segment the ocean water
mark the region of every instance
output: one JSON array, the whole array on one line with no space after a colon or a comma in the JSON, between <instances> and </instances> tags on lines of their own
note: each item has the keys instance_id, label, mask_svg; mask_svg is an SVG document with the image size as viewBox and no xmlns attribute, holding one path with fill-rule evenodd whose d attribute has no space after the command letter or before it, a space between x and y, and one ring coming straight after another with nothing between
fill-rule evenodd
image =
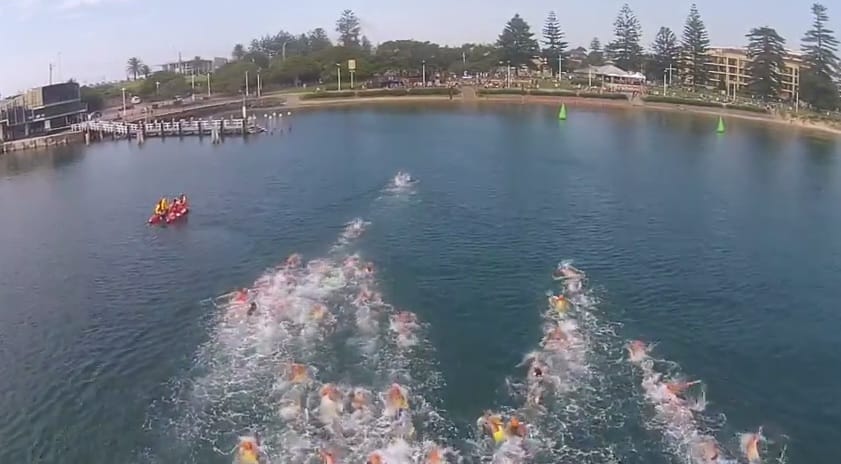
<instances>
[{"instance_id":1,"label":"ocean water","mask_svg":"<svg viewBox=\"0 0 841 464\"><path fill-rule=\"evenodd\" d=\"M351 463L380 448L388 463L417 458L434 442L454 449L465 462L696 462L692 446L701 437L713 437L724 459L742 460L739 435L762 429L764 462L831 463L841 462L841 327L836 280L841 268L841 145L836 141L747 122L729 121L727 135L714 134L715 119L665 113L574 110L566 122L556 121L552 107L491 106L476 108L401 107L336 109L291 115L275 133L211 145L208 139L150 140L142 147L126 141L0 156L0 462L228 463L237 437L259 429L273 462L306 462L332 446ZM326 432L312 403L303 418L290 419L278 410L299 390L283 382L284 369L293 360L311 368L313 385L302 394L317 401L320 382L381 392L394 380L408 389L416 433L395 444L391 426L379 419L345 424L345 433ZM517 364L540 346L547 291L560 291L550 273L565 258L587 273L586 291L563 322L573 340L564 356L560 387L547 396L543 411L524 408L520 386L527 370ZM647 388L651 370L702 382L706 407L687 418L662 406ZM519 449L494 450L476 430L475 421L487 409L518 414L533 430L525 457ZM193 208L186 222L160 229L144 224L158 196L189 195ZM235 318L219 295L256 285L262 312L256 322ZM625 344L634 338L652 343L653 365L642 368L626 361ZM419 322L410 343L397 337L388 321L399 310L413 311ZM348 277L337 270L353 255L375 266L374 276ZM285 271L275 268L294 252L318 263L305 270ZM311 325L307 310L318 302L328 310L331 323ZM364 287L382 293L382 303L367 306L354 300ZM417 182L396 186L395 173L408 171ZM359 235L345 225L357 217L369 223Z\"/></svg>"}]
</instances>

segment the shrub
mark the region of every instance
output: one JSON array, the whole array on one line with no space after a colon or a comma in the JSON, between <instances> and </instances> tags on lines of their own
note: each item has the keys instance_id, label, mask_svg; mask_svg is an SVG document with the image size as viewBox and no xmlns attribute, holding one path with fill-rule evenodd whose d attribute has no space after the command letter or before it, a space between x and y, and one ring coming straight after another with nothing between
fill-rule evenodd
<instances>
[{"instance_id":1,"label":"shrub","mask_svg":"<svg viewBox=\"0 0 841 464\"><path fill-rule=\"evenodd\" d=\"M515 88L490 88L486 89L479 89L477 93L479 96L488 95L522 95L522 90Z\"/></svg>"},{"instance_id":2,"label":"shrub","mask_svg":"<svg viewBox=\"0 0 841 464\"><path fill-rule=\"evenodd\" d=\"M569 90L561 90L539 89L535 89L528 92L532 95L539 96L559 96L571 97L576 95L576 92Z\"/></svg>"},{"instance_id":3,"label":"shrub","mask_svg":"<svg viewBox=\"0 0 841 464\"><path fill-rule=\"evenodd\" d=\"M400 96L404 96L408 93L405 89L399 88L392 89L386 89L364 90L357 91L356 95L360 97L379 97Z\"/></svg>"},{"instance_id":4,"label":"shrub","mask_svg":"<svg viewBox=\"0 0 841 464\"><path fill-rule=\"evenodd\" d=\"M315 92L301 95L300 98L304 100L315 99L345 98L356 96L354 91L318 91L320 92Z\"/></svg>"},{"instance_id":5,"label":"shrub","mask_svg":"<svg viewBox=\"0 0 841 464\"><path fill-rule=\"evenodd\" d=\"M644 102L657 103L664 103L690 106L713 107L719 108L723 106L721 103L701 100L690 99L675 97L669 97L651 95L643 97Z\"/></svg>"},{"instance_id":6,"label":"shrub","mask_svg":"<svg viewBox=\"0 0 841 464\"><path fill-rule=\"evenodd\" d=\"M600 93L586 92L582 92L576 95L581 98L594 98L598 99L621 100L627 100L627 95L620 93Z\"/></svg>"},{"instance_id":7,"label":"shrub","mask_svg":"<svg viewBox=\"0 0 841 464\"><path fill-rule=\"evenodd\" d=\"M461 93L461 90L457 88L435 87L429 87L425 88L411 88L407 90L407 94L415 96L434 95L449 95L451 90L453 95L457 95Z\"/></svg>"},{"instance_id":8,"label":"shrub","mask_svg":"<svg viewBox=\"0 0 841 464\"><path fill-rule=\"evenodd\" d=\"M734 110L744 111L758 113L762 113L764 114L768 112L766 108L748 105L742 105L736 104L734 105L727 105L726 108Z\"/></svg>"}]
</instances>

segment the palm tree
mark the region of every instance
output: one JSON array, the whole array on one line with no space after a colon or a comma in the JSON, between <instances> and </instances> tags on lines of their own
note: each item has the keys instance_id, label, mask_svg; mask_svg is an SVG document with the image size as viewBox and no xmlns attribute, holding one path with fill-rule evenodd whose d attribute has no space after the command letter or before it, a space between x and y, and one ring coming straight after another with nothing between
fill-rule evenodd
<instances>
[{"instance_id":1,"label":"palm tree","mask_svg":"<svg viewBox=\"0 0 841 464\"><path fill-rule=\"evenodd\" d=\"M233 49L232 54L232 58L235 60L240 60L246 55L244 47L242 44L236 44Z\"/></svg>"},{"instance_id":2,"label":"palm tree","mask_svg":"<svg viewBox=\"0 0 841 464\"><path fill-rule=\"evenodd\" d=\"M136 80L139 74L141 74L143 65L142 61L136 57L130 57L127 62L127 67L126 69L129 74L133 75L133 79Z\"/></svg>"},{"instance_id":3,"label":"palm tree","mask_svg":"<svg viewBox=\"0 0 841 464\"><path fill-rule=\"evenodd\" d=\"M149 78L150 74L152 73L150 68L147 64L143 64L140 69L140 73L145 77L143 78Z\"/></svg>"}]
</instances>

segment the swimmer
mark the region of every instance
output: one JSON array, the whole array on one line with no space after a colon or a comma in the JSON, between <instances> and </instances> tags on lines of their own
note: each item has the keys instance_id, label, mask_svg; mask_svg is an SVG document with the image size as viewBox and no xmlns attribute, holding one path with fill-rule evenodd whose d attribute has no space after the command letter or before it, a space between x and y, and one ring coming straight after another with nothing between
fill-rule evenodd
<instances>
[{"instance_id":1,"label":"swimmer","mask_svg":"<svg viewBox=\"0 0 841 464\"><path fill-rule=\"evenodd\" d=\"M367 393L364 389L357 388L353 392L349 393L349 396L351 407L354 411L361 411L367 408L369 402Z\"/></svg>"},{"instance_id":2,"label":"swimmer","mask_svg":"<svg viewBox=\"0 0 841 464\"><path fill-rule=\"evenodd\" d=\"M319 391L321 398L319 406L319 415L322 422L327 425L334 424L339 415L343 412L343 402L341 401L343 396L333 384L326 384Z\"/></svg>"},{"instance_id":3,"label":"swimmer","mask_svg":"<svg viewBox=\"0 0 841 464\"><path fill-rule=\"evenodd\" d=\"M438 447L433 445L428 454L427 453L427 458L425 462L427 464L443 464L443 455L441 451Z\"/></svg>"},{"instance_id":4,"label":"swimmer","mask_svg":"<svg viewBox=\"0 0 841 464\"><path fill-rule=\"evenodd\" d=\"M579 293L582 289L583 284L581 279L570 279L565 282L565 286L566 292L572 295Z\"/></svg>"},{"instance_id":5,"label":"swimmer","mask_svg":"<svg viewBox=\"0 0 841 464\"><path fill-rule=\"evenodd\" d=\"M553 277L557 280L568 279L577 279L579 280L584 278L584 273L571 265L571 264L562 262L558 265L556 269L553 273Z\"/></svg>"},{"instance_id":6,"label":"swimmer","mask_svg":"<svg viewBox=\"0 0 841 464\"><path fill-rule=\"evenodd\" d=\"M515 437L525 438L527 431L525 425L520 422L518 418L512 417L509 422L508 426L506 428L506 434L512 437L517 436Z\"/></svg>"},{"instance_id":7,"label":"swimmer","mask_svg":"<svg viewBox=\"0 0 841 464\"><path fill-rule=\"evenodd\" d=\"M251 302L249 308L247 312L247 316L252 316L256 314L257 310L257 306L255 302Z\"/></svg>"},{"instance_id":8,"label":"swimmer","mask_svg":"<svg viewBox=\"0 0 841 464\"><path fill-rule=\"evenodd\" d=\"M395 317L395 321L400 325L410 327L417 325L417 317L414 313L407 311L400 311Z\"/></svg>"},{"instance_id":9,"label":"swimmer","mask_svg":"<svg viewBox=\"0 0 841 464\"><path fill-rule=\"evenodd\" d=\"M479 422L483 430L491 436L495 443L500 443L505 440L505 432L502 419L499 415L492 414L489 410L485 412L478 422Z\"/></svg>"},{"instance_id":10,"label":"swimmer","mask_svg":"<svg viewBox=\"0 0 841 464\"><path fill-rule=\"evenodd\" d=\"M260 461L261 452L260 448L259 435L255 434L255 437L240 437L240 442L237 448L237 461L242 464L258 464Z\"/></svg>"},{"instance_id":11,"label":"swimmer","mask_svg":"<svg viewBox=\"0 0 841 464\"><path fill-rule=\"evenodd\" d=\"M759 444L762 439L761 428L755 433L750 433L742 435L740 439L741 450L749 464L758 464L761 460L759 449Z\"/></svg>"},{"instance_id":12,"label":"swimmer","mask_svg":"<svg viewBox=\"0 0 841 464\"><path fill-rule=\"evenodd\" d=\"M302 262L302 258L300 254L294 253L287 258L285 262L285 267L290 268L296 268L301 266Z\"/></svg>"},{"instance_id":13,"label":"swimmer","mask_svg":"<svg viewBox=\"0 0 841 464\"><path fill-rule=\"evenodd\" d=\"M628 358L630 362L634 363L638 363L648 358L648 354L649 348L643 341L639 340L632 340L626 347L628 354Z\"/></svg>"},{"instance_id":14,"label":"swimmer","mask_svg":"<svg viewBox=\"0 0 841 464\"><path fill-rule=\"evenodd\" d=\"M404 411L408 410L409 406L408 401L406 397L405 388L396 383L393 383L388 390L387 395L389 409L392 409L399 417L402 413Z\"/></svg>"},{"instance_id":15,"label":"swimmer","mask_svg":"<svg viewBox=\"0 0 841 464\"><path fill-rule=\"evenodd\" d=\"M546 334L542 342L542 346L546 349L553 351L559 351L565 348L568 343L568 337L561 326L555 324Z\"/></svg>"},{"instance_id":16,"label":"swimmer","mask_svg":"<svg viewBox=\"0 0 841 464\"><path fill-rule=\"evenodd\" d=\"M715 440L712 437L706 436L699 439L699 440L691 445L692 453L696 459L698 461L702 464L709 464L716 463L720 456L719 448Z\"/></svg>"},{"instance_id":17,"label":"swimmer","mask_svg":"<svg viewBox=\"0 0 841 464\"><path fill-rule=\"evenodd\" d=\"M667 382L665 385L667 390L674 396L679 397L684 393L692 386L700 383L700 379L695 381L687 382Z\"/></svg>"},{"instance_id":18,"label":"swimmer","mask_svg":"<svg viewBox=\"0 0 841 464\"><path fill-rule=\"evenodd\" d=\"M383 464L384 462L383 458L379 452L372 452L368 457L366 464Z\"/></svg>"},{"instance_id":19,"label":"swimmer","mask_svg":"<svg viewBox=\"0 0 841 464\"><path fill-rule=\"evenodd\" d=\"M290 382L299 384L307 382L309 379L307 367L305 365L296 363L291 363L289 367L288 377Z\"/></svg>"},{"instance_id":20,"label":"swimmer","mask_svg":"<svg viewBox=\"0 0 841 464\"><path fill-rule=\"evenodd\" d=\"M234 293L233 298L232 296L232 301L238 303L244 303L247 301L248 297L248 290L244 288L242 288Z\"/></svg>"},{"instance_id":21,"label":"swimmer","mask_svg":"<svg viewBox=\"0 0 841 464\"><path fill-rule=\"evenodd\" d=\"M365 273L369 275L372 275L374 272L374 264L371 262L367 262L364 268Z\"/></svg>"},{"instance_id":22,"label":"swimmer","mask_svg":"<svg viewBox=\"0 0 841 464\"><path fill-rule=\"evenodd\" d=\"M327 399L334 402L338 401L341 397L339 390L332 384L328 383L323 386L320 390L320 395L322 398L322 400Z\"/></svg>"},{"instance_id":23,"label":"swimmer","mask_svg":"<svg viewBox=\"0 0 841 464\"><path fill-rule=\"evenodd\" d=\"M538 382L544 378L544 373L548 370L548 366L544 362L539 359L540 354L536 352L531 352L525 356L523 361L518 366L529 365L528 379L529 383Z\"/></svg>"},{"instance_id":24,"label":"swimmer","mask_svg":"<svg viewBox=\"0 0 841 464\"><path fill-rule=\"evenodd\" d=\"M336 458L335 453L329 451L323 450L322 449L319 453L320 459L321 457L322 464L336 464L337 462Z\"/></svg>"},{"instance_id":25,"label":"swimmer","mask_svg":"<svg viewBox=\"0 0 841 464\"><path fill-rule=\"evenodd\" d=\"M550 296L548 299L550 307L556 310L559 314L563 315L569 310L570 304L568 300L562 295L558 295L556 296Z\"/></svg>"},{"instance_id":26,"label":"swimmer","mask_svg":"<svg viewBox=\"0 0 841 464\"><path fill-rule=\"evenodd\" d=\"M312 306L311 312L311 316L313 320L319 322L323 320L327 313L327 309L323 304L317 303Z\"/></svg>"}]
</instances>

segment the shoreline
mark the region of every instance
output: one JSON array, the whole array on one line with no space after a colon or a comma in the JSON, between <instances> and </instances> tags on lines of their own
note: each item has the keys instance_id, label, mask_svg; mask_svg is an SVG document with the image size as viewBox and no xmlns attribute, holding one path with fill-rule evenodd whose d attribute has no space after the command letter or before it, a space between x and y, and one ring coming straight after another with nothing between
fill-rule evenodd
<instances>
[{"instance_id":1,"label":"shoreline","mask_svg":"<svg viewBox=\"0 0 841 464\"><path fill-rule=\"evenodd\" d=\"M762 114L730 109L717 109L706 107L682 105L667 103L652 103L634 104L629 101L576 97L493 95L467 99L462 96L451 100L446 96L407 96L385 97L364 97L306 100L300 100L295 103L260 109L270 110L291 109L314 109L324 107L335 107L374 103L392 104L426 102L428 103L466 105L489 103L553 105L564 104L571 107L637 111L648 110L715 117L720 116L787 127L795 130L821 134L832 137L841 137L841 128L794 119L785 119L769 114Z\"/></svg>"},{"instance_id":2,"label":"shoreline","mask_svg":"<svg viewBox=\"0 0 841 464\"><path fill-rule=\"evenodd\" d=\"M841 128L797 119L786 119L776 116L729 109L721 109L665 103L647 103L635 104L631 101L578 97L566 97L523 95L496 95L467 97L463 94L451 98L446 95L359 97L346 98L301 100L299 94L284 94L285 101L278 101L277 105L269 105L248 109L253 115L265 111L315 110L320 108L343 107L372 104L414 104L418 103L457 106L473 106L487 104L508 104L554 106L562 104L575 108L593 108L630 111L653 111L679 113L715 117L719 116L760 123L768 123L774 126L783 126L799 131L820 135L831 138L841 138ZM78 142L82 140L77 133L67 131L51 135L0 143L0 154L13 152L38 150L52 146ZM198 108L190 111L212 112L214 116L222 116L229 111L236 111L237 101L216 103L210 108ZM267 96L268 102L278 97Z\"/></svg>"}]
</instances>

